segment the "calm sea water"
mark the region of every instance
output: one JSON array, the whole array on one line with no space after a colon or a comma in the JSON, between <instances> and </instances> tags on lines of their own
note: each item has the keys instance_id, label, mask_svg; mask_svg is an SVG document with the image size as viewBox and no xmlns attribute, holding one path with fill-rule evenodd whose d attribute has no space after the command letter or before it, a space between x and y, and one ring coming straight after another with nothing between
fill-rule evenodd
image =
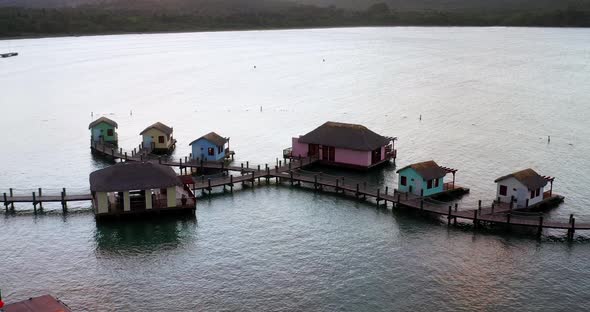
<instances>
[{"instance_id":1,"label":"calm sea water","mask_svg":"<svg viewBox=\"0 0 590 312\"><path fill-rule=\"evenodd\" d=\"M3 136L0 157L0 189L4 192L10 187L23 194L41 186L48 192L66 187L73 192L88 190L88 173L110 164L90 154L88 122L101 115L118 121L120 145L131 148L140 143L139 131L157 120L173 126L179 143L174 157L189 155L188 142L212 130L229 137L238 162L248 160L255 164L273 163L293 136L305 133L327 120L361 123L384 135L398 136L398 166L434 158L439 164L458 168L457 182L472 189L459 205L469 207L479 199L491 200L495 193L494 178L530 166L542 174L557 176L554 191L567 197L565 203L547 214L550 219L563 219L574 213L579 221L590 220L590 169L588 165L590 100L590 29L466 28L357 28L333 29L134 35L35 39L0 41L0 50L17 50L19 57L0 59L0 132ZM526 233L472 232L469 227L449 228L439 222L388 210L336 196L272 185L199 200L197 219L96 225L86 203L72 204L73 212L61 217L58 207L50 205L46 215L33 216L30 205L18 205L18 215L0 215L0 287L7 302L47 293L57 295L77 311L178 311L195 310L362 311L583 310L590 302L590 272L587 263L590 247L583 237L573 243L563 243L561 232L547 232L539 242ZM367 174L339 173L368 178L375 185L395 187L395 168L387 167Z\"/></svg>"}]
</instances>

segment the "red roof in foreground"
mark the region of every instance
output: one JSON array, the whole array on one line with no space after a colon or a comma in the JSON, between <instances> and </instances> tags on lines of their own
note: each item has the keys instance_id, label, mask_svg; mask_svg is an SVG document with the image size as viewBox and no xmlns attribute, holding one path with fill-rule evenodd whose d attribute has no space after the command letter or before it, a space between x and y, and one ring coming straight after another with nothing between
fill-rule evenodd
<instances>
[{"instance_id":1,"label":"red roof in foreground","mask_svg":"<svg viewBox=\"0 0 590 312\"><path fill-rule=\"evenodd\" d=\"M6 305L3 309L3 311L8 312L71 312L71 310L64 304L60 301L49 295L43 295L43 296L32 298L22 301Z\"/></svg>"}]
</instances>

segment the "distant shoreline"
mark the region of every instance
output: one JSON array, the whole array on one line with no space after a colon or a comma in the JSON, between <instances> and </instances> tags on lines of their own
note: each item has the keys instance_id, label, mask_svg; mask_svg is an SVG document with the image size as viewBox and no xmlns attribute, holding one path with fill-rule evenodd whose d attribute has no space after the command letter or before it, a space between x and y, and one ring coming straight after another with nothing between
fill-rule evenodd
<instances>
[{"instance_id":1,"label":"distant shoreline","mask_svg":"<svg viewBox=\"0 0 590 312\"><path fill-rule=\"evenodd\" d=\"M65 34L46 34L0 37L0 41L13 40L36 39L62 38L81 37L107 36L128 35L146 35L169 34L203 33L218 32L237 32L260 31L293 30L350 29L355 28L520 28L543 29L590 29L590 27L572 26L506 26L500 25L478 26L468 26L460 25L456 26L444 25L385 25L379 26L373 25L359 26L337 26L315 27L286 27L264 28L252 28L202 29L175 31L171 30L167 31L133 32L115 32L93 33Z\"/></svg>"},{"instance_id":2,"label":"distant shoreline","mask_svg":"<svg viewBox=\"0 0 590 312\"><path fill-rule=\"evenodd\" d=\"M412 11L394 11L382 2L371 6L365 11L353 11L332 7L296 6L274 11L238 11L222 15L212 15L198 14L193 11L184 12L111 10L93 7L58 9L0 8L0 39L21 39L101 35L146 34L199 32L311 29L374 27L502 27L579 28L590 27L590 6L526 11L438 11L434 10Z\"/></svg>"}]
</instances>

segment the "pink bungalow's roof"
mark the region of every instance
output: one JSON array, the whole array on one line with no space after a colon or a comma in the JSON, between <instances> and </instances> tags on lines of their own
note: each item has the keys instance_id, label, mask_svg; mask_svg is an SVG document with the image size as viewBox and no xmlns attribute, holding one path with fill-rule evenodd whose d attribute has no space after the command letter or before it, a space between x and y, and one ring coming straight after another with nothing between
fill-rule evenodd
<instances>
[{"instance_id":1,"label":"pink bungalow's roof","mask_svg":"<svg viewBox=\"0 0 590 312\"><path fill-rule=\"evenodd\" d=\"M378 134L361 125L335 122L329 122L325 123L312 131L300 137L298 142L310 144L316 144L354 150L367 151L371 151L389 144L391 139Z\"/></svg>"}]
</instances>

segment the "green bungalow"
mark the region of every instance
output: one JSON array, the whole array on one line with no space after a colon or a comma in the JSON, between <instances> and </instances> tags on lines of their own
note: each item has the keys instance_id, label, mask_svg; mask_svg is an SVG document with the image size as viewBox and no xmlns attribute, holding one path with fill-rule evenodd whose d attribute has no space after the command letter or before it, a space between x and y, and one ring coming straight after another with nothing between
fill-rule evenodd
<instances>
[{"instance_id":1,"label":"green bungalow","mask_svg":"<svg viewBox=\"0 0 590 312\"><path fill-rule=\"evenodd\" d=\"M443 178L448 172L452 172L454 169L442 167L432 160L409 165L398 170L399 177L398 192L411 193L420 196L431 196L442 192L445 190Z\"/></svg>"},{"instance_id":2,"label":"green bungalow","mask_svg":"<svg viewBox=\"0 0 590 312\"><path fill-rule=\"evenodd\" d=\"M117 123L114 121L105 117L101 117L94 121L89 124L89 128L91 131L91 141L94 143L108 143L113 145L117 145L118 141L118 136L116 130L118 127Z\"/></svg>"}]
</instances>

